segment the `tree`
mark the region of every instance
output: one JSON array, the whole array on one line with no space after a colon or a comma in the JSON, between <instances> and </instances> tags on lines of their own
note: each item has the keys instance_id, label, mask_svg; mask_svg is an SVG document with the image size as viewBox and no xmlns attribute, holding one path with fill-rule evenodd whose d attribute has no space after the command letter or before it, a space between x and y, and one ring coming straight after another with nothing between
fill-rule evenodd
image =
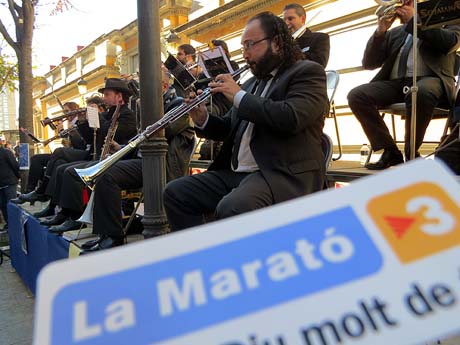
<instances>
[{"instance_id":1,"label":"tree","mask_svg":"<svg viewBox=\"0 0 460 345\"><path fill-rule=\"evenodd\" d=\"M14 36L8 32L6 24L3 19L0 19L0 32L6 41L13 49L16 55L17 61L19 88L19 127L29 128L33 128L33 99L32 95L33 85L32 60L32 44L36 10L39 0L23 0L19 1L11 0L1 4L8 8L15 30ZM51 13L53 15L73 7L69 0L59 0L55 2L55 7ZM21 141L25 142L25 135L21 132Z\"/></svg>"}]
</instances>

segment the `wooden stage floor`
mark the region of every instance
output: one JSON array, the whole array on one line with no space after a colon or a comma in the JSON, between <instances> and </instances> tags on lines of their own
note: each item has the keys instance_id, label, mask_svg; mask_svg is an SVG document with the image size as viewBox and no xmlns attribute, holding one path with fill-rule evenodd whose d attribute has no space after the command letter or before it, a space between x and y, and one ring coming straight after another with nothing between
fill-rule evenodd
<instances>
[{"instance_id":1,"label":"wooden stage floor","mask_svg":"<svg viewBox=\"0 0 460 345\"><path fill-rule=\"evenodd\" d=\"M360 161L351 161L339 160L337 161L332 161L329 167L326 175L328 180L329 185L332 187L335 182L351 182L356 179L374 174L380 171L375 171L369 170L360 165Z\"/></svg>"}]
</instances>

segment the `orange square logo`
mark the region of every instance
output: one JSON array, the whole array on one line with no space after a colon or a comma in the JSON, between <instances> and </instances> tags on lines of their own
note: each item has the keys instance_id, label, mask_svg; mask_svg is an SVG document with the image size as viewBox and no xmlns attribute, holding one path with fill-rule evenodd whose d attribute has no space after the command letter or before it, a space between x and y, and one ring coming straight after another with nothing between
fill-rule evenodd
<instances>
[{"instance_id":1,"label":"orange square logo","mask_svg":"<svg viewBox=\"0 0 460 345\"><path fill-rule=\"evenodd\" d=\"M369 213L387 241L399 258L402 263L408 263L455 246L460 246L460 227L459 223L460 213L460 207L437 185L430 183L419 183L372 199L368 205Z\"/></svg>"}]
</instances>

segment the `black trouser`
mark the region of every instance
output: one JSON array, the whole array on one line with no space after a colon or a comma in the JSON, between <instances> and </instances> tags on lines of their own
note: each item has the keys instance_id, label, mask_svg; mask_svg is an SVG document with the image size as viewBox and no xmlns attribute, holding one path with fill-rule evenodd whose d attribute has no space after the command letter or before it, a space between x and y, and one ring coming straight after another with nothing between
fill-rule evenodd
<instances>
[{"instance_id":1,"label":"black trouser","mask_svg":"<svg viewBox=\"0 0 460 345\"><path fill-rule=\"evenodd\" d=\"M379 112L378 109L391 104L401 102L406 102L405 141L405 151L406 157L408 157L410 144L410 124L412 97L411 92L404 94L403 91L404 86L412 86L412 79L403 79L401 80L375 81L370 83L361 85L351 90L348 95L348 102L351 109L361 124L365 133L369 140L374 151L376 151L394 146L395 142ZM416 145L415 149L418 150L422 143L427 128L431 120L434 109L445 96L441 80L436 77L422 77L417 82L418 89L417 96L417 102Z\"/></svg>"},{"instance_id":2,"label":"black trouser","mask_svg":"<svg viewBox=\"0 0 460 345\"><path fill-rule=\"evenodd\" d=\"M96 161L92 161L90 162L84 162L71 165L66 168L62 176L62 183L60 187L60 192L58 204L64 209L68 211L68 215L74 217L78 215L83 212L84 208L83 195L83 189L87 187L74 169L84 169L96 164L100 162Z\"/></svg>"},{"instance_id":3,"label":"black trouser","mask_svg":"<svg viewBox=\"0 0 460 345\"><path fill-rule=\"evenodd\" d=\"M75 162L65 163L58 166L54 169L52 174L49 180L45 193L46 195L51 196L51 203L55 205L59 204L61 196L62 191L62 187L64 175L65 170L70 167L79 165L83 163L87 163L87 161L79 161Z\"/></svg>"},{"instance_id":4,"label":"black trouser","mask_svg":"<svg viewBox=\"0 0 460 345\"><path fill-rule=\"evenodd\" d=\"M128 189L136 189L142 187L142 159L121 160L114 165L104 174L98 179L94 191L93 228L93 233L101 235L105 235L116 238L120 238L124 236L123 232L121 202L121 191Z\"/></svg>"},{"instance_id":5,"label":"black trouser","mask_svg":"<svg viewBox=\"0 0 460 345\"><path fill-rule=\"evenodd\" d=\"M203 215L214 212L217 220L272 205L274 202L271 190L261 172L247 173L237 173L227 170L220 171L208 171L204 173L185 177L175 180L167 184L164 195L164 204L171 230L175 231L202 224L204 223Z\"/></svg>"},{"instance_id":6,"label":"black trouser","mask_svg":"<svg viewBox=\"0 0 460 345\"><path fill-rule=\"evenodd\" d=\"M71 162L82 161L88 156L88 152L85 150L63 147L55 150L52 154L46 166L46 169L40 185L37 189L37 192L41 194L46 194L47 190L52 190L55 186L55 180L52 181L53 185L48 189L48 185L55 171L60 165ZM54 175L54 179L56 178Z\"/></svg>"},{"instance_id":7,"label":"black trouser","mask_svg":"<svg viewBox=\"0 0 460 345\"><path fill-rule=\"evenodd\" d=\"M16 197L17 187L16 183L15 185L3 186L5 187L0 187L0 209L1 211L6 224L8 225L8 220L7 207L8 201Z\"/></svg>"},{"instance_id":8,"label":"black trouser","mask_svg":"<svg viewBox=\"0 0 460 345\"><path fill-rule=\"evenodd\" d=\"M37 186L38 182L42 180L44 175L44 170L51 158L52 154L36 154L31 157L30 162L30 166L28 178L27 188L26 192L30 192L34 190Z\"/></svg>"},{"instance_id":9,"label":"black trouser","mask_svg":"<svg viewBox=\"0 0 460 345\"><path fill-rule=\"evenodd\" d=\"M121 203L121 191L127 189L134 189L141 188L143 184L142 163L142 159L138 158L136 159L122 160L113 165L107 172L98 178L95 188L93 219L93 232L97 234L113 237L123 237L123 233ZM166 158L166 180L170 181L187 174L191 155L192 154L194 139L181 134L178 134L173 137L168 146L168 150Z\"/></svg>"}]
</instances>

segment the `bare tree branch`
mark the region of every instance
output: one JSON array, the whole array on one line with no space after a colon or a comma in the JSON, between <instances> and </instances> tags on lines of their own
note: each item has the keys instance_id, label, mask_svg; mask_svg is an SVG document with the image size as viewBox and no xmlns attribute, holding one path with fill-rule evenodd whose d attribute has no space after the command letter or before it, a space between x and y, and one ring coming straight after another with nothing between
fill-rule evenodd
<instances>
[{"instance_id":1,"label":"bare tree branch","mask_svg":"<svg viewBox=\"0 0 460 345\"><path fill-rule=\"evenodd\" d=\"M0 32L7 42L16 52L18 48L19 48L17 44L12 38L4 25L0 19Z\"/></svg>"},{"instance_id":2,"label":"bare tree branch","mask_svg":"<svg viewBox=\"0 0 460 345\"><path fill-rule=\"evenodd\" d=\"M18 12L20 16L20 9L22 9L13 1L15 0L8 0L8 7L11 15L14 21L15 25L16 27L19 23ZM17 8L19 7L19 9Z\"/></svg>"}]
</instances>

